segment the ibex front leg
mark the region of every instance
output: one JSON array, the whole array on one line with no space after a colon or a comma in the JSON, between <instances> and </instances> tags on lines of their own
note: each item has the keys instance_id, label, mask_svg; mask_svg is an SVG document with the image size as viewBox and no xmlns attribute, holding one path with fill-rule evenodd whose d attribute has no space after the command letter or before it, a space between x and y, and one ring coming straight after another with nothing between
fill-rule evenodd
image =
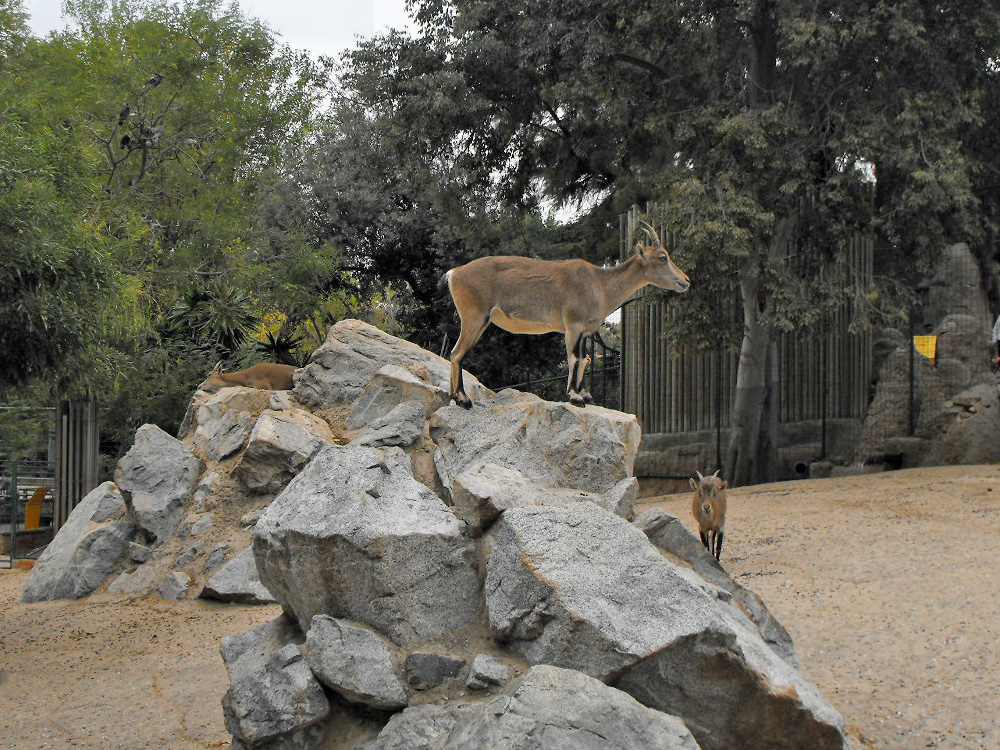
<instances>
[{"instance_id":1,"label":"ibex front leg","mask_svg":"<svg viewBox=\"0 0 1000 750\"><path fill-rule=\"evenodd\" d=\"M457 405L467 409L472 407L472 401L465 392L461 363L464 356L478 341L489 324L489 318L473 322L462 316L461 321L461 331L457 342L451 353L450 395Z\"/></svg>"}]
</instances>

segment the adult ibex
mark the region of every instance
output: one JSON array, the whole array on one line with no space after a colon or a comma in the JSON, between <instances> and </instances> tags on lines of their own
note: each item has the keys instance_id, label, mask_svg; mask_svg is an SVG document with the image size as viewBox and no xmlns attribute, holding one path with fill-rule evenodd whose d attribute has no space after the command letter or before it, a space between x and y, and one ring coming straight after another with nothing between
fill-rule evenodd
<instances>
[{"instance_id":1,"label":"adult ibex","mask_svg":"<svg viewBox=\"0 0 1000 750\"><path fill-rule=\"evenodd\" d=\"M677 292L684 292L691 286L686 274L674 264L652 226L640 221L640 226L647 236L646 242L636 243L636 253L625 262L609 268L600 268L584 260L548 261L516 256L493 256L481 258L447 272L438 286L448 285L461 321L460 335L451 353L450 394L459 406L470 408L472 403L464 390L461 362L491 322L512 333L537 334L561 331L565 336L568 366L567 388L571 404L582 407L594 401L583 385L586 363L584 348L586 336L595 333L603 320L637 291L650 284Z\"/></svg>"},{"instance_id":2,"label":"adult ibex","mask_svg":"<svg viewBox=\"0 0 1000 750\"><path fill-rule=\"evenodd\" d=\"M240 386L272 390L287 390L293 388L293 381L292 377L297 368L288 365L268 363L259 363L245 370L228 373L221 372L221 360L213 369L205 380L197 387L200 391L215 392L224 387Z\"/></svg>"}]
</instances>

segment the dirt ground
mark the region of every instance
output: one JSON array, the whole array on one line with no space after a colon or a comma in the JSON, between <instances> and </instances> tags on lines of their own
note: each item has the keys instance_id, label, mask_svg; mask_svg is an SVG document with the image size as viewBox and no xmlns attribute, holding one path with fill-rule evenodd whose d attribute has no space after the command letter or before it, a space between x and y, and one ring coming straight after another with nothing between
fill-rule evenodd
<instances>
[{"instance_id":1,"label":"dirt ground","mask_svg":"<svg viewBox=\"0 0 1000 750\"><path fill-rule=\"evenodd\" d=\"M909 470L878 475L766 485L731 492L723 564L736 579L760 595L793 636L804 672L845 716L856 748L900 749L995 750L1000 746L1000 581L995 541L1000 537L1000 466L976 466ZM217 640L274 617L280 609L149 598L128 599L100 594L85 600L23 605L19 600L26 573L0 571L0 747L29 750L70 746L108 750L140 748L200 748L228 746L219 702L228 684ZM653 499L693 528L688 494Z\"/></svg>"}]
</instances>

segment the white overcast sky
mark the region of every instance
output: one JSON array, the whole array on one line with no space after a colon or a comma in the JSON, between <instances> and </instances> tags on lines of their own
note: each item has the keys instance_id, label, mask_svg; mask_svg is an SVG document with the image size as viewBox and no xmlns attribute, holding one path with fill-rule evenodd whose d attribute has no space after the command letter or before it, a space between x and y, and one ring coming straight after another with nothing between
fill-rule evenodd
<instances>
[{"instance_id":1,"label":"white overcast sky","mask_svg":"<svg viewBox=\"0 0 1000 750\"><path fill-rule=\"evenodd\" d=\"M245 14L261 20L280 36L281 40L295 49L307 50L315 57L321 54L336 56L342 51L355 45L360 37L368 37L377 31L383 31L390 28L405 29L410 22L405 9L405 0L329 0L325 2L314 0L239 0L239 4ZM70 24L61 15L62 0L26 0L23 7L30 15L30 26L35 35L41 36Z\"/></svg>"}]
</instances>

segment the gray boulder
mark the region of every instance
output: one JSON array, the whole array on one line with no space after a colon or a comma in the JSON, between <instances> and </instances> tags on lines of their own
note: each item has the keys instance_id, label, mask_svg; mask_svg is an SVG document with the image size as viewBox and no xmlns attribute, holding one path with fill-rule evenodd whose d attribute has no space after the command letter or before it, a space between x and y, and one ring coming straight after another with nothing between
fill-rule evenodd
<instances>
[{"instance_id":1,"label":"gray boulder","mask_svg":"<svg viewBox=\"0 0 1000 750\"><path fill-rule=\"evenodd\" d=\"M479 603L479 584L474 563L474 546L463 534L463 525L435 494L414 479L409 458L398 448L381 449L350 445L325 447L264 511L254 529L254 552L262 583L286 609L294 612L304 630L318 613L363 622L402 645L444 634L475 619Z\"/></svg>"},{"instance_id":2,"label":"gray boulder","mask_svg":"<svg viewBox=\"0 0 1000 750\"><path fill-rule=\"evenodd\" d=\"M203 573L208 574L217 569L224 561L229 552L230 548L228 544L220 543L215 546L209 556L203 569ZM252 549L250 555L252 560ZM259 575L257 579L259 582Z\"/></svg>"},{"instance_id":3,"label":"gray boulder","mask_svg":"<svg viewBox=\"0 0 1000 750\"><path fill-rule=\"evenodd\" d=\"M162 599L176 600L180 599L190 586L191 578L187 573L177 571L168 574L163 580L157 588L156 592Z\"/></svg>"},{"instance_id":4,"label":"gray boulder","mask_svg":"<svg viewBox=\"0 0 1000 750\"><path fill-rule=\"evenodd\" d=\"M387 364L408 368L416 366L425 368L429 375L421 379L432 384L438 389L447 391L450 374L450 363L416 345L385 333L375 327L357 320L344 320L329 328L325 343L313 353L310 364L298 373L294 390L295 397L309 407L324 408L354 401L377 372ZM472 375L465 374L466 389L474 397L487 397L490 393Z\"/></svg>"},{"instance_id":5,"label":"gray boulder","mask_svg":"<svg viewBox=\"0 0 1000 750\"><path fill-rule=\"evenodd\" d=\"M212 514L207 514L195 520L191 525L190 532L192 536L201 536L214 531L215 525Z\"/></svg>"},{"instance_id":6,"label":"gray boulder","mask_svg":"<svg viewBox=\"0 0 1000 750\"><path fill-rule=\"evenodd\" d=\"M396 446L410 446L421 436L426 420L425 408L421 403L414 401L406 401L395 407L385 415L373 419L362 432L351 441L356 444L375 447Z\"/></svg>"},{"instance_id":7,"label":"gray boulder","mask_svg":"<svg viewBox=\"0 0 1000 750\"><path fill-rule=\"evenodd\" d=\"M392 718L377 739L363 746L360 750L480 750L487 748L500 750L698 750L698 745L681 720L645 707L626 694L580 673L544 665L531 668L526 674L510 683L501 695L488 702L447 706L421 706L407 709Z\"/></svg>"},{"instance_id":8,"label":"gray boulder","mask_svg":"<svg viewBox=\"0 0 1000 750\"><path fill-rule=\"evenodd\" d=\"M180 431L178 436L181 440L191 434L191 441L197 451L211 461L223 460L243 447L258 416L268 406L268 393L262 390L239 387L229 387L210 394L199 390L193 398L186 418L190 423Z\"/></svg>"},{"instance_id":9,"label":"gray boulder","mask_svg":"<svg viewBox=\"0 0 1000 750\"><path fill-rule=\"evenodd\" d=\"M470 410L450 406L433 413L430 422L430 434L437 447L435 461L442 483L450 490L456 477L479 463L492 464L518 471L529 480L545 486L567 487L598 493L607 492L632 475L632 468L641 435L637 419L632 415L592 406L581 409L565 403L554 403L506 390L495 399L477 404Z\"/></svg>"},{"instance_id":10,"label":"gray boulder","mask_svg":"<svg viewBox=\"0 0 1000 750\"><path fill-rule=\"evenodd\" d=\"M775 619L761 599L751 591L734 581L715 558L694 534L686 528L680 520L660 509L656 508L648 511L633 522L659 548L687 563L703 578L728 593L754 624L764 641L791 665L798 666L793 642L787 630Z\"/></svg>"},{"instance_id":11,"label":"gray boulder","mask_svg":"<svg viewBox=\"0 0 1000 750\"><path fill-rule=\"evenodd\" d=\"M169 561L155 559L141 565L131 572L123 572L111 581L107 588L107 593L115 595L136 596L143 595L152 592L164 575Z\"/></svg>"},{"instance_id":12,"label":"gray boulder","mask_svg":"<svg viewBox=\"0 0 1000 750\"><path fill-rule=\"evenodd\" d=\"M620 511L628 516L633 510L635 491L635 479L630 477L614 486L621 490L610 499L604 494L553 486L546 486L526 478L519 470L496 465L477 462L455 477L451 491L452 504L455 514L468 524L468 535L476 539L497 519L502 512L510 508L537 505L563 505L584 502L593 503L613 512Z\"/></svg>"},{"instance_id":13,"label":"gray boulder","mask_svg":"<svg viewBox=\"0 0 1000 750\"><path fill-rule=\"evenodd\" d=\"M510 667L486 654L478 654L473 660L466 682L466 688L477 690L483 690L492 686L503 685L510 679L512 671Z\"/></svg>"},{"instance_id":14,"label":"gray boulder","mask_svg":"<svg viewBox=\"0 0 1000 750\"><path fill-rule=\"evenodd\" d=\"M419 652L408 654L405 663L406 678L409 685L418 690L423 690L439 686L447 680L459 676L466 664L466 660L443 654Z\"/></svg>"},{"instance_id":15,"label":"gray boulder","mask_svg":"<svg viewBox=\"0 0 1000 750\"><path fill-rule=\"evenodd\" d=\"M220 649L232 683L222 700L225 725L237 743L249 748L312 750L322 744L325 737L324 721L330 710L329 701L303 659L298 646L304 638L294 623L282 616L248 631L221 639Z\"/></svg>"},{"instance_id":16,"label":"gray boulder","mask_svg":"<svg viewBox=\"0 0 1000 750\"><path fill-rule=\"evenodd\" d=\"M952 314L964 315L983 321L989 326L992 320L988 298L982 283L979 263L967 244L961 242L944 248L940 254L933 277L928 285L928 293L923 312L925 320L935 323Z\"/></svg>"},{"instance_id":17,"label":"gray boulder","mask_svg":"<svg viewBox=\"0 0 1000 750\"><path fill-rule=\"evenodd\" d=\"M114 483L106 482L93 490L74 508L69 517L31 570L22 593L22 602L33 602L58 599L75 599L91 593L99 586L118 563L128 556L133 538L137 531L136 526L123 518L126 512L124 499Z\"/></svg>"},{"instance_id":18,"label":"gray boulder","mask_svg":"<svg viewBox=\"0 0 1000 750\"><path fill-rule=\"evenodd\" d=\"M311 627L306 636L308 649L306 660L313 673L319 681L352 703L359 703L383 710L398 710L407 704L406 692L396 673L391 646L371 629L324 615L318 615L313 618Z\"/></svg>"},{"instance_id":19,"label":"gray boulder","mask_svg":"<svg viewBox=\"0 0 1000 750\"><path fill-rule=\"evenodd\" d=\"M154 425L147 424L138 429L133 446L119 462L115 473L116 483L133 511L138 525L160 544L172 536L181 519L185 502L190 498L202 467L201 461L181 442Z\"/></svg>"},{"instance_id":20,"label":"gray boulder","mask_svg":"<svg viewBox=\"0 0 1000 750\"><path fill-rule=\"evenodd\" d=\"M546 663L581 671L628 692L644 704L683 718L704 750L810 747L816 750L847 748L843 719L801 675L766 644L741 611L726 603L729 595L669 561L652 546L642 532L615 515L595 507L537 507L508 509L496 526L486 574L486 604L492 633L535 664Z\"/></svg>"},{"instance_id":21,"label":"gray boulder","mask_svg":"<svg viewBox=\"0 0 1000 750\"><path fill-rule=\"evenodd\" d=\"M153 550L147 546L132 542L129 546L129 559L138 564L146 563L153 555Z\"/></svg>"},{"instance_id":22,"label":"gray boulder","mask_svg":"<svg viewBox=\"0 0 1000 750\"><path fill-rule=\"evenodd\" d=\"M364 388L353 405L347 420L347 428L351 430L361 428L386 415L402 404L409 402L420 404L424 417L428 416L439 408L448 405L449 396L446 390L440 387L437 379L424 364L406 367L390 364L379 369Z\"/></svg>"},{"instance_id":23,"label":"gray boulder","mask_svg":"<svg viewBox=\"0 0 1000 750\"><path fill-rule=\"evenodd\" d=\"M943 429L930 439L924 463L933 466L970 464L988 464L1000 462L1000 442L996 438L1000 431L1000 400L996 382L992 374L986 374L978 382L957 394L943 404L945 423Z\"/></svg>"},{"instance_id":24,"label":"gray boulder","mask_svg":"<svg viewBox=\"0 0 1000 750\"><path fill-rule=\"evenodd\" d=\"M195 507L200 510L204 508L207 501L218 493L223 483L222 475L217 470L210 470L205 472L199 480L196 486L193 499Z\"/></svg>"},{"instance_id":25,"label":"gray boulder","mask_svg":"<svg viewBox=\"0 0 1000 750\"><path fill-rule=\"evenodd\" d=\"M211 577L200 593L200 597L222 601L249 604L270 604L276 601L260 580L252 548L248 547L227 563ZM206 568L211 569L210 563Z\"/></svg>"},{"instance_id":26,"label":"gray boulder","mask_svg":"<svg viewBox=\"0 0 1000 750\"><path fill-rule=\"evenodd\" d=\"M195 446L202 451L208 460L216 462L224 459L242 449L252 430L256 420L255 416L249 412L229 411L222 411L209 422L200 424L195 431L194 442ZM212 398L216 399L230 394L221 392ZM206 407L202 411L209 411Z\"/></svg>"},{"instance_id":27,"label":"gray boulder","mask_svg":"<svg viewBox=\"0 0 1000 750\"><path fill-rule=\"evenodd\" d=\"M262 413L251 433L247 447L234 473L241 485L252 492L272 493L277 492L303 467L320 448L333 442L333 436L328 425L322 420L302 410L291 412L277 412L268 410Z\"/></svg>"}]
</instances>

